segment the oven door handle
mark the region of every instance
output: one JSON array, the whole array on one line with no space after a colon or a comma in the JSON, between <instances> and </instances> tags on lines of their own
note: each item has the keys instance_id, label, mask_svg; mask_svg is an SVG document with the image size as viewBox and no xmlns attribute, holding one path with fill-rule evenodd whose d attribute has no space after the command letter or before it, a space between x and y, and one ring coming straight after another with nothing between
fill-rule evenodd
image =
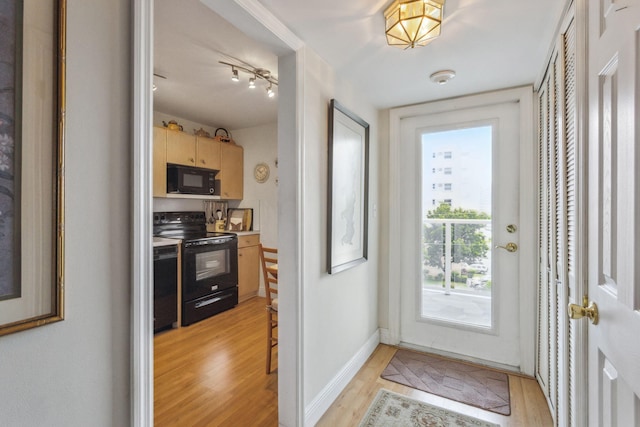
<instances>
[{"instance_id":1,"label":"oven door handle","mask_svg":"<svg viewBox=\"0 0 640 427\"><path fill-rule=\"evenodd\" d=\"M202 301L196 303L195 306L196 309L199 308L218 302L226 298L228 298L232 295L226 295L222 297L216 297Z\"/></svg>"}]
</instances>

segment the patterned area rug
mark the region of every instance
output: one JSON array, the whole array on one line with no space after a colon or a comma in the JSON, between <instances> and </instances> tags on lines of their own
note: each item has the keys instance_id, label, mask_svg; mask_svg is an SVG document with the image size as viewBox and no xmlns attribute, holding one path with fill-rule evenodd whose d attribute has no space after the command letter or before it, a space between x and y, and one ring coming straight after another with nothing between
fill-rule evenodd
<instances>
[{"instance_id":1,"label":"patterned area rug","mask_svg":"<svg viewBox=\"0 0 640 427\"><path fill-rule=\"evenodd\" d=\"M428 404L411 399L381 388L367 411L359 426L364 427L448 427L452 426L463 427L498 427L497 424L487 422Z\"/></svg>"},{"instance_id":2,"label":"patterned area rug","mask_svg":"<svg viewBox=\"0 0 640 427\"><path fill-rule=\"evenodd\" d=\"M504 415L511 415L508 375L468 363L457 362L435 356L399 349L380 376L385 379L427 392Z\"/></svg>"}]
</instances>

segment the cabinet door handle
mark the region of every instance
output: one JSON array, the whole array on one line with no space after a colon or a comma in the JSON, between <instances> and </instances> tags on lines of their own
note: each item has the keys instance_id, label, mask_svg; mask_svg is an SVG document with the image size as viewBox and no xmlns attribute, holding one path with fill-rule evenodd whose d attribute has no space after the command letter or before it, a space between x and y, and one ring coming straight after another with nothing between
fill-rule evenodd
<instances>
[{"instance_id":1,"label":"cabinet door handle","mask_svg":"<svg viewBox=\"0 0 640 427\"><path fill-rule=\"evenodd\" d=\"M201 161L202 164L206 164L205 160L203 158Z\"/></svg>"},{"instance_id":2,"label":"cabinet door handle","mask_svg":"<svg viewBox=\"0 0 640 427\"><path fill-rule=\"evenodd\" d=\"M187 159L192 163L195 163L195 160L192 158Z\"/></svg>"}]
</instances>

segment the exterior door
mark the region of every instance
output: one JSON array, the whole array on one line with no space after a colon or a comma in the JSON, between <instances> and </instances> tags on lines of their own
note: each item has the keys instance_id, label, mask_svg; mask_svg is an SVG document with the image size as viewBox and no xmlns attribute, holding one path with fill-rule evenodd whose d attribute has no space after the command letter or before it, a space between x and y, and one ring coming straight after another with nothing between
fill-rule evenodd
<instances>
[{"instance_id":1,"label":"exterior door","mask_svg":"<svg viewBox=\"0 0 640 427\"><path fill-rule=\"evenodd\" d=\"M589 426L640 426L640 172L640 144L638 126L640 79L640 1L589 0L589 176L588 277L589 299L596 303L599 311L599 324L589 324Z\"/></svg>"},{"instance_id":2,"label":"exterior door","mask_svg":"<svg viewBox=\"0 0 640 427\"><path fill-rule=\"evenodd\" d=\"M521 313L522 284L520 279L521 251L520 185L521 181L521 102L495 102L495 98L487 98L484 103L467 108L461 108L402 119L400 125L400 204L398 217L401 240L400 275L400 342L405 345L521 370L523 363L522 321L532 323L526 311ZM527 196L535 200L535 193Z\"/></svg>"}]
</instances>

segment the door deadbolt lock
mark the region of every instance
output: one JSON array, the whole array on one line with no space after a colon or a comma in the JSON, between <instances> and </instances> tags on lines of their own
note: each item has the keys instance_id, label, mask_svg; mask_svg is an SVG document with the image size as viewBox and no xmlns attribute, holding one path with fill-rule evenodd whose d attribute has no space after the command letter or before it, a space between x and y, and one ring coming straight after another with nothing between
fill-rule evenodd
<instances>
[{"instance_id":1,"label":"door deadbolt lock","mask_svg":"<svg viewBox=\"0 0 640 427\"><path fill-rule=\"evenodd\" d=\"M517 244L513 243L514 242L510 242L505 245L506 246L496 245L495 247L496 249L501 248L499 249L504 249L511 253L517 252L518 248Z\"/></svg>"},{"instance_id":2,"label":"door deadbolt lock","mask_svg":"<svg viewBox=\"0 0 640 427\"><path fill-rule=\"evenodd\" d=\"M568 305L568 315L570 319L578 319L586 317L590 320L593 325L597 325L599 320L598 309L596 303L592 301L590 303L586 295L583 298L583 305L572 304L572 303Z\"/></svg>"},{"instance_id":3,"label":"door deadbolt lock","mask_svg":"<svg viewBox=\"0 0 640 427\"><path fill-rule=\"evenodd\" d=\"M511 224L507 225L506 229L508 233L515 233L517 230L517 226L514 224Z\"/></svg>"}]
</instances>

